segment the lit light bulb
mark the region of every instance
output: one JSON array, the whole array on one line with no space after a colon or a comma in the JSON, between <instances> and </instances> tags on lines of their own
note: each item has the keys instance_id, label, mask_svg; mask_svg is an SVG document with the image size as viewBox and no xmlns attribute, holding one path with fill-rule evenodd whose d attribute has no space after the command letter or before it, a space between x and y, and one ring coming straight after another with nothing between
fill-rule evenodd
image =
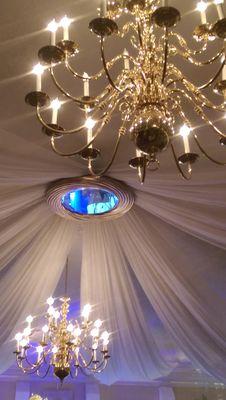
<instances>
[{"instance_id":1,"label":"lit light bulb","mask_svg":"<svg viewBox=\"0 0 226 400\"><path fill-rule=\"evenodd\" d=\"M33 318L30 314L26 319L26 321L29 325L30 324L33 322Z\"/></svg>"},{"instance_id":2,"label":"lit light bulb","mask_svg":"<svg viewBox=\"0 0 226 400\"><path fill-rule=\"evenodd\" d=\"M78 327L74 329L74 335L75 337L79 337L81 334L82 333L80 328Z\"/></svg>"},{"instance_id":3,"label":"lit light bulb","mask_svg":"<svg viewBox=\"0 0 226 400\"><path fill-rule=\"evenodd\" d=\"M56 320L59 319L60 315L60 312L57 310L55 310L53 316Z\"/></svg>"},{"instance_id":4,"label":"lit light bulb","mask_svg":"<svg viewBox=\"0 0 226 400\"><path fill-rule=\"evenodd\" d=\"M197 3L197 10L201 12L207 11L206 10L208 6L208 4L204 1L201 0L201 1Z\"/></svg>"},{"instance_id":5,"label":"lit light bulb","mask_svg":"<svg viewBox=\"0 0 226 400\"><path fill-rule=\"evenodd\" d=\"M97 350L98 346L97 342L96 344L95 342L92 346L93 351L94 350Z\"/></svg>"},{"instance_id":6,"label":"lit light bulb","mask_svg":"<svg viewBox=\"0 0 226 400\"><path fill-rule=\"evenodd\" d=\"M21 341L23 337L22 332L21 334L20 332L15 335L15 339L18 343L19 342Z\"/></svg>"},{"instance_id":7,"label":"lit light bulb","mask_svg":"<svg viewBox=\"0 0 226 400\"><path fill-rule=\"evenodd\" d=\"M51 297L50 296L47 300L47 304L50 306L52 306L54 303L54 299Z\"/></svg>"},{"instance_id":8,"label":"lit light bulb","mask_svg":"<svg viewBox=\"0 0 226 400\"><path fill-rule=\"evenodd\" d=\"M180 128L179 133L182 137L186 137L189 136L189 135L191 131L191 128L187 125L185 124Z\"/></svg>"},{"instance_id":9,"label":"lit light bulb","mask_svg":"<svg viewBox=\"0 0 226 400\"><path fill-rule=\"evenodd\" d=\"M49 327L46 325L45 324L42 328L43 333L47 333L49 331Z\"/></svg>"},{"instance_id":10,"label":"lit light bulb","mask_svg":"<svg viewBox=\"0 0 226 400\"><path fill-rule=\"evenodd\" d=\"M66 15L60 20L59 25L60 26L63 28L64 32L63 36L63 40L69 40L69 27L72 21L72 19L68 18Z\"/></svg>"},{"instance_id":11,"label":"lit light bulb","mask_svg":"<svg viewBox=\"0 0 226 400\"><path fill-rule=\"evenodd\" d=\"M201 14L201 22L202 24L206 24L207 22L206 14L206 10L208 6L208 5L205 1L201 0L201 1L197 3L197 8L196 8Z\"/></svg>"},{"instance_id":12,"label":"lit light bulb","mask_svg":"<svg viewBox=\"0 0 226 400\"><path fill-rule=\"evenodd\" d=\"M55 19L54 19L48 24L47 29L47 30L51 32L51 38L50 42L52 46L55 46L56 42L56 33L59 26Z\"/></svg>"},{"instance_id":13,"label":"lit light bulb","mask_svg":"<svg viewBox=\"0 0 226 400\"><path fill-rule=\"evenodd\" d=\"M58 98L54 98L56 99L52 100L50 105L53 110L57 110L58 111L61 107L61 103L59 99Z\"/></svg>"},{"instance_id":14,"label":"lit light bulb","mask_svg":"<svg viewBox=\"0 0 226 400\"><path fill-rule=\"evenodd\" d=\"M222 8L222 4L224 4L224 0L214 0L214 3L216 6L217 11L219 19L222 20L220 19L224 19L224 13Z\"/></svg>"},{"instance_id":15,"label":"lit light bulb","mask_svg":"<svg viewBox=\"0 0 226 400\"><path fill-rule=\"evenodd\" d=\"M32 73L36 75L42 75L45 70L45 67L41 64L39 63L35 65L32 70Z\"/></svg>"},{"instance_id":16,"label":"lit light bulb","mask_svg":"<svg viewBox=\"0 0 226 400\"><path fill-rule=\"evenodd\" d=\"M20 344L22 347L26 347L28 343L28 340L24 338L24 339L21 340Z\"/></svg>"},{"instance_id":17,"label":"lit light bulb","mask_svg":"<svg viewBox=\"0 0 226 400\"><path fill-rule=\"evenodd\" d=\"M90 304L86 304L83 309L82 313L82 317L86 319L87 320L89 319L89 315L91 311L91 306Z\"/></svg>"},{"instance_id":18,"label":"lit light bulb","mask_svg":"<svg viewBox=\"0 0 226 400\"><path fill-rule=\"evenodd\" d=\"M59 26L59 25L54 18L47 26L47 30L51 32L56 32Z\"/></svg>"},{"instance_id":19,"label":"lit light bulb","mask_svg":"<svg viewBox=\"0 0 226 400\"><path fill-rule=\"evenodd\" d=\"M30 327L26 327L23 332L24 336L27 337L31 335L31 328Z\"/></svg>"},{"instance_id":20,"label":"lit light bulb","mask_svg":"<svg viewBox=\"0 0 226 400\"><path fill-rule=\"evenodd\" d=\"M102 325L102 321L99 319L97 319L94 323L95 328L99 329Z\"/></svg>"},{"instance_id":21,"label":"lit light bulb","mask_svg":"<svg viewBox=\"0 0 226 400\"><path fill-rule=\"evenodd\" d=\"M53 316L55 312L55 311L54 307L50 306L47 311L47 313L50 315L48 316Z\"/></svg>"},{"instance_id":22,"label":"lit light bulb","mask_svg":"<svg viewBox=\"0 0 226 400\"><path fill-rule=\"evenodd\" d=\"M56 98L51 102L50 106L52 109L52 124L57 125L58 115L58 111L61 107L61 103L58 98Z\"/></svg>"},{"instance_id":23,"label":"lit light bulb","mask_svg":"<svg viewBox=\"0 0 226 400\"><path fill-rule=\"evenodd\" d=\"M101 339L104 341L108 341L109 339L110 334L106 331L104 331L101 336Z\"/></svg>"},{"instance_id":24,"label":"lit light bulb","mask_svg":"<svg viewBox=\"0 0 226 400\"><path fill-rule=\"evenodd\" d=\"M93 129L94 125L95 127L96 121L94 120L90 117L89 116L85 122L85 127L88 129Z\"/></svg>"},{"instance_id":25,"label":"lit light bulb","mask_svg":"<svg viewBox=\"0 0 226 400\"><path fill-rule=\"evenodd\" d=\"M59 351L58 350L57 346L54 346L52 349L52 353L55 354Z\"/></svg>"},{"instance_id":26,"label":"lit light bulb","mask_svg":"<svg viewBox=\"0 0 226 400\"><path fill-rule=\"evenodd\" d=\"M45 69L45 67L39 63L35 65L32 70L32 73L36 75L36 89L37 93L39 90L41 93L42 87L42 75Z\"/></svg>"},{"instance_id":27,"label":"lit light bulb","mask_svg":"<svg viewBox=\"0 0 226 400\"><path fill-rule=\"evenodd\" d=\"M70 323L67 327L67 331L71 333L72 331L73 333L74 328L73 324Z\"/></svg>"},{"instance_id":28,"label":"lit light bulb","mask_svg":"<svg viewBox=\"0 0 226 400\"><path fill-rule=\"evenodd\" d=\"M37 353L40 354L43 352L43 347L42 346L38 346L36 349Z\"/></svg>"},{"instance_id":29,"label":"lit light bulb","mask_svg":"<svg viewBox=\"0 0 226 400\"><path fill-rule=\"evenodd\" d=\"M95 328L93 329L92 329L90 333L92 337L96 338L97 337L99 336L99 329Z\"/></svg>"}]
</instances>

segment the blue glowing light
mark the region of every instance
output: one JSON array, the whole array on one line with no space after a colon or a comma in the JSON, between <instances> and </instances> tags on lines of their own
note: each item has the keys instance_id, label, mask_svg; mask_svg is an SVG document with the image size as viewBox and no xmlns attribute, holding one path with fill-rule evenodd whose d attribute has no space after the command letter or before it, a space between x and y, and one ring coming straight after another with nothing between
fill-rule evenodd
<instances>
[{"instance_id":1,"label":"blue glowing light","mask_svg":"<svg viewBox=\"0 0 226 400\"><path fill-rule=\"evenodd\" d=\"M83 215L99 215L110 212L118 206L119 200L117 196L112 192L108 190L100 188L91 187L87 188L81 188L75 189L65 194L62 198L62 204L64 208L72 213L75 213Z\"/></svg>"}]
</instances>

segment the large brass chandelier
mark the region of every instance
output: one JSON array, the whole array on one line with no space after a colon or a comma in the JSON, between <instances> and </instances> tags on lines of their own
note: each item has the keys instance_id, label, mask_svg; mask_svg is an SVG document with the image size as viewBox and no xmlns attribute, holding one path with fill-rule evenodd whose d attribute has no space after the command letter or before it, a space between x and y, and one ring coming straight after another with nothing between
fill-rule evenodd
<instances>
[{"instance_id":1,"label":"large brass chandelier","mask_svg":"<svg viewBox=\"0 0 226 400\"><path fill-rule=\"evenodd\" d=\"M26 102L36 107L38 118L43 127L43 131L50 137L50 143L54 152L63 157L73 157L77 155L87 161L89 173L94 176L100 176L106 174L115 159L122 136L128 136L135 145L134 156L129 162L130 167L137 169L140 181L144 182L147 167L152 171L159 169L159 154L167 148L171 149L173 158L180 173L186 179L190 179L192 172L192 165L200 156L192 150L195 144L200 153L216 164L225 165L225 163L208 154L204 145L196 133L194 124L191 120L189 109L210 127L219 139L216 145L226 146L226 135L214 121L226 112L226 73L225 58L226 20L223 13L222 4L224 0L200 1L196 7L201 17L200 25L194 30L193 35L197 43L195 50L191 49L184 38L174 28L181 19L179 11L170 5L167 0L102 0L98 17L92 20L89 25L90 30L99 38L103 69L92 76L77 72L73 64L79 47L69 36L69 27L72 21L65 16L59 23L54 20L47 26L51 36L51 44L40 49L38 54L40 62L33 70L37 77L36 90L26 95ZM51 123L45 120L43 114L51 99L42 89L42 74L48 71L56 87L63 96L73 102L84 114L84 125L69 129L60 125L58 112L62 103L58 98L51 100L52 116ZM109 162L98 172L94 166L94 161L102 153L95 146L96 140L103 131L110 135L112 118L116 113L120 113L120 122L115 147L108 150L111 154ZM183 72L178 61L179 57L194 66L201 67L215 65L215 72L209 80L198 85L190 81ZM63 64L67 72L83 85L84 93L82 97L78 97L64 89L57 76L58 64ZM110 35L114 35L119 40L126 39L130 49L126 50L109 61L105 58L105 45ZM63 142L66 136L75 136L79 134L83 135L83 145L68 152L63 151ZM98 96L92 96L91 83L106 75L107 84ZM209 59L209 42L217 39L221 44L215 55ZM216 7L216 21L212 24L208 22L207 7ZM208 93L211 88L222 97L220 104L215 104ZM177 145L182 140L184 150L182 154L178 154ZM63 37L58 42L57 35L62 29ZM208 113L214 111L216 118Z\"/></svg>"},{"instance_id":2,"label":"large brass chandelier","mask_svg":"<svg viewBox=\"0 0 226 400\"><path fill-rule=\"evenodd\" d=\"M18 366L24 373L35 374L44 378L52 370L57 378L62 382L69 374L72 378L77 376L79 370L86 374L93 373L99 373L103 371L107 365L110 357L108 349L109 339L109 333L103 330L102 321L98 318L94 323L90 319L91 306L88 304L84 306L80 322L76 320L71 319L69 315L69 306L70 300L67 296L60 299L61 304L60 308L54 304L54 300L51 296L47 301L48 307L46 318L46 323L42 329L42 334L38 343L36 342L35 331L32 327L33 318L30 314L26 319L27 325L23 331L16 334L15 339L17 343L17 347L15 353Z\"/></svg>"}]
</instances>

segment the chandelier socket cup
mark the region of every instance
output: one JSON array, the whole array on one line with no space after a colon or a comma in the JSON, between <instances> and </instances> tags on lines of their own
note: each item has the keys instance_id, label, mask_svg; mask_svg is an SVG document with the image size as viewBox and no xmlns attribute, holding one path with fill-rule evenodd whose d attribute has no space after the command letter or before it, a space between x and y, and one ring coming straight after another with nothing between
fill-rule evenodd
<instances>
[{"instance_id":1,"label":"chandelier socket cup","mask_svg":"<svg viewBox=\"0 0 226 400\"><path fill-rule=\"evenodd\" d=\"M178 156L178 160L179 164L183 165L187 163L194 164L197 160L199 157L200 156L196 153L186 153L182 154L179 158Z\"/></svg>"},{"instance_id":2,"label":"chandelier socket cup","mask_svg":"<svg viewBox=\"0 0 226 400\"><path fill-rule=\"evenodd\" d=\"M177 23L181 20L181 16L179 11L176 8L172 7L161 7L157 9L156 9L151 18L152 20L157 26L162 27L168 28L176 26Z\"/></svg>"},{"instance_id":3,"label":"chandelier socket cup","mask_svg":"<svg viewBox=\"0 0 226 400\"><path fill-rule=\"evenodd\" d=\"M52 123L48 124L49 129L45 128L47 127L42 127L42 132L48 136L48 137L52 137L59 138L63 136L63 134L64 128L57 124L53 124ZM52 129L54 129L62 131L62 134L52 131Z\"/></svg>"},{"instance_id":4,"label":"chandelier socket cup","mask_svg":"<svg viewBox=\"0 0 226 400\"><path fill-rule=\"evenodd\" d=\"M98 36L101 37L106 37L118 32L118 26L115 21L112 20L108 18L94 18L89 24L89 29Z\"/></svg>"},{"instance_id":5,"label":"chandelier socket cup","mask_svg":"<svg viewBox=\"0 0 226 400\"><path fill-rule=\"evenodd\" d=\"M63 40L57 43L57 47L61 49L65 54L71 56L77 54L79 51L77 44L73 41L69 40Z\"/></svg>"},{"instance_id":6,"label":"chandelier socket cup","mask_svg":"<svg viewBox=\"0 0 226 400\"><path fill-rule=\"evenodd\" d=\"M34 107L38 107L37 106L41 107L46 106L50 103L50 99L48 95L46 93L39 91L34 91L29 93L28 93L25 98L25 102L30 105Z\"/></svg>"},{"instance_id":7,"label":"chandelier socket cup","mask_svg":"<svg viewBox=\"0 0 226 400\"><path fill-rule=\"evenodd\" d=\"M81 110L85 110L89 109L89 111L92 111L95 107L97 104L97 103L94 97L88 96L84 96L80 98L81 102L79 106L79 107Z\"/></svg>"},{"instance_id":8,"label":"chandelier socket cup","mask_svg":"<svg viewBox=\"0 0 226 400\"><path fill-rule=\"evenodd\" d=\"M226 39L226 18L224 18L218 21L217 22L214 26L213 29L214 33L221 39Z\"/></svg>"},{"instance_id":9,"label":"chandelier socket cup","mask_svg":"<svg viewBox=\"0 0 226 400\"><path fill-rule=\"evenodd\" d=\"M57 46L49 45L41 48L38 53L39 60L43 63L48 64L46 65L56 64L61 62L64 61L65 57L65 54L63 50Z\"/></svg>"},{"instance_id":10,"label":"chandelier socket cup","mask_svg":"<svg viewBox=\"0 0 226 400\"><path fill-rule=\"evenodd\" d=\"M129 160L129 166L134 169L142 168L144 165L144 160L147 164L148 166L148 161L146 157L135 157Z\"/></svg>"},{"instance_id":11,"label":"chandelier socket cup","mask_svg":"<svg viewBox=\"0 0 226 400\"><path fill-rule=\"evenodd\" d=\"M91 147L89 147L85 149L81 152L78 154L83 158L81 159L88 160L95 160L99 155L100 157L100 151L101 150L97 149Z\"/></svg>"},{"instance_id":12,"label":"chandelier socket cup","mask_svg":"<svg viewBox=\"0 0 226 400\"><path fill-rule=\"evenodd\" d=\"M219 142L221 146L226 146L226 137L222 137Z\"/></svg>"},{"instance_id":13,"label":"chandelier socket cup","mask_svg":"<svg viewBox=\"0 0 226 400\"><path fill-rule=\"evenodd\" d=\"M222 81L217 82L214 88L214 92L217 94L221 95L225 95L224 94L226 91L226 80L222 80Z\"/></svg>"},{"instance_id":14,"label":"chandelier socket cup","mask_svg":"<svg viewBox=\"0 0 226 400\"><path fill-rule=\"evenodd\" d=\"M136 9L134 8L144 9L145 7L145 0L127 0L125 6L130 12L132 12Z\"/></svg>"},{"instance_id":15,"label":"chandelier socket cup","mask_svg":"<svg viewBox=\"0 0 226 400\"><path fill-rule=\"evenodd\" d=\"M202 24L196 27L194 31L193 32L193 36L196 41L206 41L211 37L215 37L216 35L211 24L205 23L207 24Z\"/></svg>"}]
</instances>

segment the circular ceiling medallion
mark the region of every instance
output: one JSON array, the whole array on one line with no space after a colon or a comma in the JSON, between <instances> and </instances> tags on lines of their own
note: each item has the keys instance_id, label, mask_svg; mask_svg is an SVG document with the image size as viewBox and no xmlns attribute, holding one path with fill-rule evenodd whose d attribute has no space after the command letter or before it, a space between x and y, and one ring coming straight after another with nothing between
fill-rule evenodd
<instances>
[{"instance_id":1,"label":"circular ceiling medallion","mask_svg":"<svg viewBox=\"0 0 226 400\"><path fill-rule=\"evenodd\" d=\"M103 219L107 220L119 217L130 210L134 202L134 197L131 191L122 182L105 177L97 178L89 176L87 177L63 179L53 183L49 188L46 195L47 202L57 214L65 218L81 220L98 220Z\"/></svg>"}]
</instances>

